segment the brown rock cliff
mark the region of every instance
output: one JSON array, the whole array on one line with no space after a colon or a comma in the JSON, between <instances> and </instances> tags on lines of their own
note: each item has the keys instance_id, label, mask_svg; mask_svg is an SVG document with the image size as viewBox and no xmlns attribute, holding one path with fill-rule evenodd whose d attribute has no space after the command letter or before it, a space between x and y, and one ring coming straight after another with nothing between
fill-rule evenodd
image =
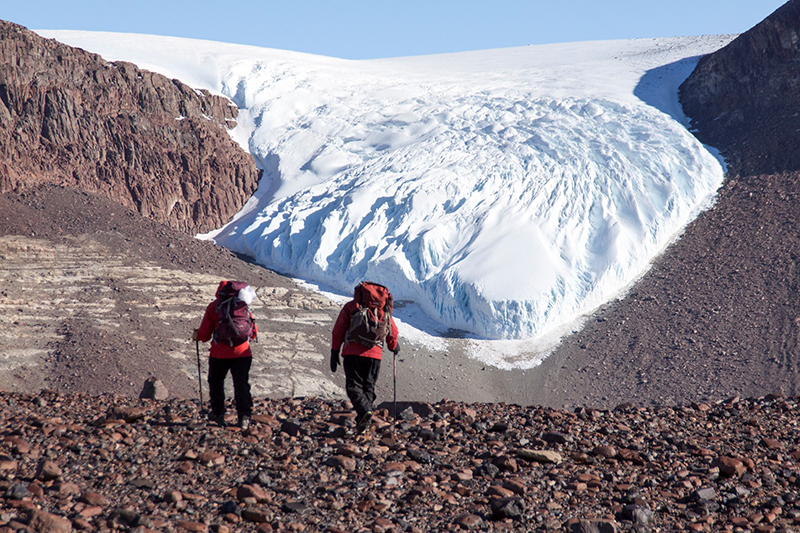
<instances>
[{"instance_id":1,"label":"brown rock cliff","mask_svg":"<svg viewBox=\"0 0 800 533\"><path fill-rule=\"evenodd\" d=\"M97 55L44 38L16 24L0 21L0 191L15 190L42 183L68 185L106 196L150 218L187 232L207 231L226 222L255 191L260 174L253 160L228 135L226 129L234 126L238 108L225 99L123 62L109 63Z\"/></svg>"}]
</instances>

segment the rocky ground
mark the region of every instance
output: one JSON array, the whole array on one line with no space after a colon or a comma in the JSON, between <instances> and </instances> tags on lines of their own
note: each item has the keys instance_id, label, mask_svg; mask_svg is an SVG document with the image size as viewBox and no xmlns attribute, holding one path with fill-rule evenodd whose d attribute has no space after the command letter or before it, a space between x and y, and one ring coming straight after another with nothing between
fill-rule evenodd
<instances>
[{"instance_id":1,"label":"rocky ground","mask_svg":"<svg viewBox=\"0 0 800 533\"><path fill-rule=\"evenodd\" d=\"M135 400L112 394L97 395L41 393L0 393L0 531L245 531L576 531L795 531L800 529L800 491L798 398L729 399L718 403L654 409L622 405L612 410L578 408L570 411L502 404L469 404L447 401L401 406L400 418L393 427L389 411L379 411L366 435L354 436L352 412L344 402L311 398L259 400L250 430L205 424L194 402L182 400Z\"/></svg>"}]
</instances>

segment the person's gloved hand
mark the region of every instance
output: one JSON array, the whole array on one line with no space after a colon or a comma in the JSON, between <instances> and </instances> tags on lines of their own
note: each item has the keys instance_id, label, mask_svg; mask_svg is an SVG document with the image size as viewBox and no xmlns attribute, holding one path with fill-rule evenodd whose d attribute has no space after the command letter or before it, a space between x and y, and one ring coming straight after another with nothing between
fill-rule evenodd
<instances>
[{"instance_id":1,"label":"person's gloved hand","mask_svg":"<svg viewBox=\"0 0 800 533\"><path fill-rule=\"evenodd\" d=\"M330 364L330 368L333 373L335 373L339 364L340 361L339 356L339 350L331 349Z\"/></svg>"},{"instance_id":2,"label":"person's gloved hand","mask_svg":"<svg viewBox=\"0 0 800 533\"><path fill-rule=\"evenodd\" d=\"M198 340L197 336L198 332L198 329L194 329L192 335L192 339L193 341L197 341Z\"/></svg>"},{"instance_id":3,"label":"person's gloved hand","mask_svg":"<svg viewBox=\"0 0 800 533\"><path fill-rule=\"evenodd\" d=\"M392 351L393 352L395 356L399 354L400 350L400 345L399 340L396 346Z\"/></svg>"}]
</instances>

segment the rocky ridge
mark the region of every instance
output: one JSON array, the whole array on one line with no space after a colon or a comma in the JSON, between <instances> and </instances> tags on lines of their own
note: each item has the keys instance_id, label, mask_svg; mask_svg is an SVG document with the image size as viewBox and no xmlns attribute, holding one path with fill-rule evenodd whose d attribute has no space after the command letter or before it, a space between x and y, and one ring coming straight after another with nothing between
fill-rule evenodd
<instances>
[{"instance_id":1,"label":"rocky ridge","mask_svg":"<svg viewBox=\"0 0 800 533\"><path fill-rule=\"evenodd\" d=\"M795 134L800 123L800 25L800 2L790 0L763 21L737 38L722 49L701 59L695 70L680 87L680 100L686 114L690 117L697 136L703 141L721 150L730 166L730 173L743 177L777 174L800 171L800 145Z\"/></svg>"},{"instance_id":2,"label":"rocky ridge","mask_svg":"<svg viewBox=\"0 0 800 533\"><path fill-rule=\"evenodd\" d=\"M1 393L0 402L0 533L15 531L277 531L572 531L576 532L667 531L795 531L800 525L800 489L798 399L775 396L653 409L622 405L612 410L579 408L569 411L501 404L467 404L443 400L434 404L401 405L397 423L389 424L391 406L377 412L367 435L355 436L352 412L348 403L309 398L258 401L250 430L206 424L194 402L182 400L136 400L113 395L61 394L46 390L37 394Z\"/></svg>"},{"instance_id":3,"label":"rocky ridge","mask_svg":"<svg viewBox=\"0 0 800 533\"><path fill-rule=\"evenodd\" d=\"M16 24L0 20L0 193L43 183L67 185L107 197L148 217L189 233L207 232L226 223L255 191L260 175L252 158L231 139L226 130L234 126L238 110L230 101L123 62L108 63L97 55L44 38Z\"/></svg>"}]
</instances>

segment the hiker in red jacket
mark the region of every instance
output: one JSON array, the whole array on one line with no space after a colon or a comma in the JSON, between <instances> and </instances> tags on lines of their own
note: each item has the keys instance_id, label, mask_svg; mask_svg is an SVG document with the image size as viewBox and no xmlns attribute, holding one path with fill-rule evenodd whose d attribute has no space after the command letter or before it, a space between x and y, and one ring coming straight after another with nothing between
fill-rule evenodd
<instances>
[{"instance_id":1,"label":"hiker in red jacket","mask_svg":"<svg viewBox=\"0 0 800 533\"><path fill-rule=\"evenodd\" d=\"M355 288L354 299L347 303L340 312L333 328L330 363L331 372L335 372L340 362L340 353L344 358L345 384L346 392L356 411L356 433L363 434L368 429L376 397L375 386L378 378L384 342L388 349L396 354L399 352L398 330L392 317L392 297L387 287L371 282L363 282Z\"/></svg>"},{"instance_id":2,"label":"hiker in red jacket","mask_svg":"<svg viewBox=\"0 0 800 533\"><path fill-rule=\"evenodd\" d=\"M221 281L216 292L216 299L207 305L200 327L194 331L193 340L205 342L211 340L208 368L209 400L211 411L208 419L224 427L225 403L224 382L227 374L230 370L234 387L234 395L239 425L244 431L249 427L253 403L249 383L249 375L252 359L252 354L249 343L250 339L257 339L258 329L248 306L256 297L255 290L244 282L232 281Z\"/></svg>"}]
</instances>

